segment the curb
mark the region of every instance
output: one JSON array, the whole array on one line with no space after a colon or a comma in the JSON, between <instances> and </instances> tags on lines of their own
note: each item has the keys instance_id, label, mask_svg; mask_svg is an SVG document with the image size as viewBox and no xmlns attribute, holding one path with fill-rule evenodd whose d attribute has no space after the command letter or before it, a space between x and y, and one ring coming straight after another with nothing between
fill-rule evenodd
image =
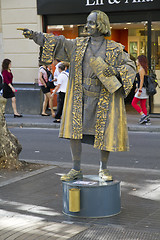
<instances>
[{"instance_id":1,"label":"curb","mask_svg":"<svg viewBox=\"0 0 160 240\"><path fill-rule=\"evenodd\" d=\"M49 124L51 123L14 123L8 122L7 125L9 127L15 127L24 128L22 127L31 128L45 128L54 129L58 129L60 128L60 124L53 123ZM160 132L160 126L150 126L152 125L148 126L134 125L128 125L128 131L143 132Z\"/></svg>"},{"instance_id":2,"label":"curb","mask_svg":"<svg viewBox=\"0 0 160 240\"><path fill-rule=\"evenodd\" d=\"M158 126L150 126L152 125L148 126L135 125L137 126L133 125L129 125L128 127L128 131L143 132L160 132L160 127Z\"/></svg>"},{"instance_id":3,"label":"curb","mask_svg":"<svg viewBox=\"0 0 160 240\"><path fill-rule=\"evenodd\" d=\"M22 127L31 128L46 128L59 129L60 127L60 125L55 123L51 124L47 123L48 124L44 123L7 123L7 126L10 127L17 127L24 128Z\"/></svg>"}]
</instances>

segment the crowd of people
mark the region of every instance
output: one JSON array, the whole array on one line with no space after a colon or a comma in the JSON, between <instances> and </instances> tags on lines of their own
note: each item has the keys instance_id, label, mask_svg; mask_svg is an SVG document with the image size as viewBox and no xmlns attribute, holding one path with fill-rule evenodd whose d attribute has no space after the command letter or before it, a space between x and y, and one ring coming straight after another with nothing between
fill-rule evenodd
<instances>
[{"instance_id":1,"label":"crowd of people","mask_svg":"<svg viewBox=\"0 0 160 240\"><path fill-rule=\"evenodd\" d=\"M47 66L45 65L40 66L39 70L38 79L38 83L44 95L44 99L42 111L41 115L44 116L50 116L46 113L46 109L48 105L48 103L51 110L52 117L56 119L52 122L59 123L60 123L62 114L65 96L69 75L69 63L65 62L60 62L60 61L56 59L52 62L55 66L55 70L53 74L52 69L52 65ZM56 93L57 95L57 110L56 113L53 109L53 98Z\"/></svg>"},{"instance_id":2,"label":"crowd of people","mask_svg":"<svg viewBox=\"0 0 160 240\"><path fill-rule=\"evenodd\" d=\"M41 115L44 116L50 116L50 114L47 114L46 111L48 107L50 108L52 117L56 119L52 122L59 123L60 123L62 114L64 101L65 97L69 75L69 63L65 62L61 62L57 59L56 58L53 62L55 69L54 74L52 70L52 65L47 66L45 65L41 65L39 66L38 77L38 84L40 87L44 95L44 99L43 102ZM11 69L11 60L9 59L4 59L2 63L2 70L0 73L0 84L1 82L0 89L0 93L4 98L13 100L12 101L12 106L14 114L14 118L17 117L23 117L23 115L18 113L17 111L16 102L15 92L17 91L13 86L13 75ZM57 97L57 110L56 113L53 109L53 98L56 93Z\"/></svg>"},{"instance_id":3,"label":"crowd of people","mask_svg":"<svg viewBox=\"0 0 160 240\"><path fill-rule=\"evenodd\" d=\"M40 65L38 75L38 83L44 95L44 98L41 115L44 116L50 116L46 111L48 106L50 108L52 117L55 118L54 123L60 123L62 114L65 96L68 81L69 77L69 62L62 62L57 59L54 59L53 64L55 67L55 72L52 71L52 65L47 66L45 65ZM141 55L137 57L136 63L137 67L137 72L135 80L136 85L135 94L132 103L133 108L140 114L140 117L139 124L151 123L150 122L149 114L147 112L147 100L149 97L146 92L146 80L148 72L148 68L147 59L145 55ZM11 65L12 63L10 59L4 59L2 63L2 69L0 73L1 85L0 92L3 97L7 99L11 98L12 102L12 106L14 115L14 118L19 117L23 117L23 115L18 113L17 109L16 102L15 92L17 91L13 86L13 75L11 69ZM53 98L56 93L57 99L57 109L55 112L53 109ZM3 87L1 86L3 82Z\"/></svg>"}]
</instances>

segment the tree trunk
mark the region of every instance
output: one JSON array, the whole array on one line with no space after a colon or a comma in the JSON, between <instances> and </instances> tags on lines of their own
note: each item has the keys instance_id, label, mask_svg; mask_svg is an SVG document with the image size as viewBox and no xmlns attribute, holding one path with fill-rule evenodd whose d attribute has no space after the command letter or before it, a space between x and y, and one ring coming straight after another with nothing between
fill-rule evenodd
<instances>
[{"instance_id":1,"label":"tree trunk","mask_svg":"<svg viewBox=\"0 0 160 240\"><path fill-rule=\"evenodd\" d=\"M18 140L8 129L5 118L5 108L7 100L4 98L0 96L0 169L4 168L11 169L19 169L22 165L22 164L18 159L20 151L21 153L22 147Z\"/></svg>"}]
</instances>

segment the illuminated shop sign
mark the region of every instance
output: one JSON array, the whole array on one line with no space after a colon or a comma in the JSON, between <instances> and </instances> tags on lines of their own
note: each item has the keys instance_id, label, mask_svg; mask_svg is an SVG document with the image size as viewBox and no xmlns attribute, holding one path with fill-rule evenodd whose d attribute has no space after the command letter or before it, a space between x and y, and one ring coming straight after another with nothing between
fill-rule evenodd
<instances>
[{"instance_id":1,"label":"illuminated shop sign","mask_svg":"<svg viewBox=\"0 0 160 240\"><path fill-rule=\"evenodd\" d=\"M75 14L88 13L93 10L98 9L102 11L109 12L133 11L157 10L160 9L160 7L159 0L37 0L37 8L38 14L42 15L46 15L51 14L49 15L64 14Z\"/></svg>"}]
</instances>

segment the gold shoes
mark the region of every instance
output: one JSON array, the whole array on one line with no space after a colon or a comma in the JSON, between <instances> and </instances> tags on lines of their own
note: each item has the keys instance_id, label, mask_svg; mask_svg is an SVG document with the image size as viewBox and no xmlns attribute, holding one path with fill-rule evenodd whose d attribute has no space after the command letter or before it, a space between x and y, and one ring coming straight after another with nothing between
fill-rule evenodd
<instances>
[{"instance_id":1,"label":"gold shoes","mask_svg":"<svg viewBox=\"0 0 160 240\"><path fill-rule=\"evenodd\" d=\"M104 170L100 170L99 173L99 177L104 181L112 181L113 179L112 175L110 174L108 169L102 169Z\"/></svg>"},{"instance_id":2,"label":"gold shoes","mask_svg":"<svg viewBox=\"0 0 160 240\"><path fill-rule=\"evenodd\" d=\"M83 179L83 175L81 170L79 171L77 171L73 169L71 169L68 173L62 176L61 179L63 181L71 181L76 180Z\"/></svg>"},{"instance_id":3,"label":"gold shoes","mask_svg":"<svg viewBox=\"0 0 160 240\"><path fill-rule=\"evenodd\" d=\"M73 169L71 169L68 173L62 176L61 179L63 181L68 181L81 180L83 179L83 175L81 170L79 171L77 171ZM100 170L99 173L99 177L104 181L112 181L113 179L112 175L111 175L107 169L102 169L104 170Z\"/></svg>"}]
</instances>

